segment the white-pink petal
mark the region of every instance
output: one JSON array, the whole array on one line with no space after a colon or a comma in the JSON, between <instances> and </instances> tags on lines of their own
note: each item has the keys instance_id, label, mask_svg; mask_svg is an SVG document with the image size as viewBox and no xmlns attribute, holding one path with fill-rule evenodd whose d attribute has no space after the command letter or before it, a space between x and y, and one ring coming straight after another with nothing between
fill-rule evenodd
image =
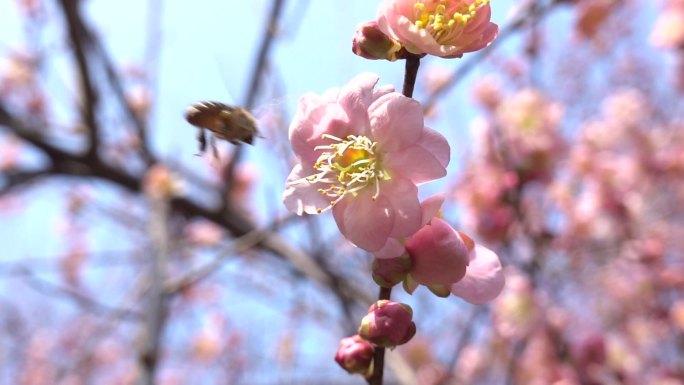
<instances>
[{"instance_id":1,"label":"white-pink petal","mask_svg":"<svg viewBox=\"0 0 684 385\"><path fill-rule=\"evenodd\" d=\"M330 200L318 191L319 186L302 179L308 176L302 165L296 164L288 177L283 195L283 202L288 210L301 216L303 213L312 214L316 214L317 210L328 206ZM296 180L299 183L293 184ZM311 170L307 166L306 170Z\"/></svg>"},{"instance_id":2,"label":"white-pink petal","mask_svg":"<svg viewBox=\"0 0 684 385\"><path fill-rule=\"evenodd\" d=\"M471 255L470 263L467 268L465 277L460 281L451 286L451 292L469 302L475 304L482 304L492 300L500 294L505 284L505 278L500 260L494 252L481 245L476 245Z\"/></svg>"},{"instance_id":3,"label":"white-pink petal","mask_svg":"<svg viewBox=\"0 0 684 385\"><path fill-rule=\"evenodd\" d=\"M346 238L357 246L365 250L373 252L380 250L386 243L392 229L394 221L394 211L388 199L382 196L373 202L372 197L373 193L366 190L359 193L357 196L345 198L345 204L333 208L333 215L341 231Z\"/></svg>"},{"instance_id":4,"label":"white-pink petal","mask_svg":"<svg viewBox=\"0 0 684 385\"><path fill-rule=\"evenodd\" d=\"M373 88L379 79L378 75L370 73L364 73L357 76L341 89L337 102L345 112L348 118L349 124L356 135L365 135L369 129L368 112L369 107L374 99Z\"/></svg>"},{"instance_id":5,"label":"white-pink petal","mask_svg":"<svg viewBox=\"0 0 684 385\"><path fill-rule=\"evenodd\" d=\"M309 95L304 97L300 100L298 110L289 128L289 138L294 152L304 162L313 164L317 159L320 154L320 152L314 150L316 146L324 144L323 134L327 134L339 137L345 137L351 128L346 114L338 104L334 103L321 103L317 97Z\"/></svg>"},{"instance_id":6,"label":"white-pink petal","mask_svg":"<svg viewBox=\"0 0 684 385\"><path fill-rule=\"evenodd\" d=\"M393 238L389 238L384 246L380 250L373 252L374 256L379 259L387 259L396 258L402 256L405 252L405 248L397 239Z\"/></svg>"},{"instance_id":7,"label":"white-pink petal","mask_svg":"<svg viewBox=\"0 0 684 385\"><path fill-rule=\"evenodd\" d=\"M389 201L394 213L394 222L390 234L391 237L400 238L408 237L417 231L420 227L420 222L422 218L422 213L419 200L417 187L409 180L401 177L396 177L389 181L381 182L381 196L386 197Z\"/></svg>"},{"instance_id":8,"label":"white-pink petal","mask_svg":"<svg viewBox=\"0 0 684 385\"><path fill-rule=\"evenodd\" d=\"M432 152L429 151L418 145L415 145L398 152L387 154L384 160L384 165L393 174L399 174L417 184L425 183L442 177L446 175L446 170Z\"/></svg>"},{"instance_id":9,"label":"white-pink petal","mask_svg":"<svg viewBox=\"0 0 684 385\"><path fill-rule=\"evenodd\" d=\"M445 199L445 193L439 193L428 198L421 202L421 214L422 212L421 227L422 227L429 223L431 219L437 215L443 204Z\"/></svg>"},{"instance_id":10,"label":"white-pink petal","mask_svg":"<svg viewBox=\"0 0 684 385\"><path fill-rule=\"evenodd\" d=\"M412 145L420 139L424 128L423 113L420 103L413 99L404 96L398 93L390 93L381 97L372 104L368 111L371 124L371 135L374 141L378 142L378 149L383 152L392 152L401 150Z\"/></svg>"}]
</instances>

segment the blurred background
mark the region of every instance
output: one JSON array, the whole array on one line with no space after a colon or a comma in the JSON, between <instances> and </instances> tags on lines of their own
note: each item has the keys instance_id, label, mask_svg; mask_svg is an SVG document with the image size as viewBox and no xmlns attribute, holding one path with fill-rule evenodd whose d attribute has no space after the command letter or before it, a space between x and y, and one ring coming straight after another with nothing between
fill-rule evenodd
<instances>
[{"instance_id":1,"label":"blurred background","mask_svg":"<svg viewBox=\"0 0 684 385\"><path fill-rule=\"evenodd\" d=\"M332 360L339 340L354 333L378 289L369 276L371 257L342 239L330 215L296 217L280 203L284 182L294 162L286 135L300 95L340 87L362 71L379 73L380 83L402 88L403 62L368 61L351 54L351 40L356 24L374 18L378 2L285 0L211 1L0 0L0 355L0 384L154 384L364 384L363 378L348 375ZM396 289L393 298L412 305L418 333L409 343L388 353L385 384L637 384L684 385L684 58L684 2L680 0L499 0L490 5L501 35L490 48L458 59L423 58L414 97L424 105L427 125L447 136L453 149L448 177L420 188L422 197L445 191L444 217L453 225L500 254L508 281L503 293L489 305L474 306L454 297L442 299L421 288L411 296ZM197 130L182 118L188 104L210 99L250 109L261 131L253 146L217 143L218 156L198 153Z\"/></svg>"}]
</instances>

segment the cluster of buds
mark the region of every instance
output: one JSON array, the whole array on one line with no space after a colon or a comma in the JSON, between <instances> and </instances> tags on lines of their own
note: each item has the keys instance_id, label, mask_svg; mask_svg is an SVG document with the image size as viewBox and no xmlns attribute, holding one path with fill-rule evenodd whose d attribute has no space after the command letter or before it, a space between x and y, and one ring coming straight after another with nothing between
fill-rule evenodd
<instances>
[{"instance_id":1,"label":"cluster of buds","mask_svg":"<svg viewBox=\"0 0 684 385\"><path fill-rule=\"evenodd\" d=\"M388 300L379 300L370 307L367 315L362 319L358 334L341 340L335 358L336 362L349 373L368 375L372 373L373 357L375 348L392 348L406 343L416 334L416 326L412 319L413 312L410 306Z\"/></svg>"}]
</instances>

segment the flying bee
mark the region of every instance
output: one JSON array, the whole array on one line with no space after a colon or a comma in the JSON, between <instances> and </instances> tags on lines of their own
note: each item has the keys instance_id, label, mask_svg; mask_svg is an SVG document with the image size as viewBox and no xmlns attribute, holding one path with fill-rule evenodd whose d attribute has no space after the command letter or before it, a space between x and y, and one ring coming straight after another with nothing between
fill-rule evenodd
<instances>
[{"instance_id":1,"label":"flying bee","mask_svg":"<svg viewBox=\"0 0 684 385\"><path fill-rule=\"evenodd\" d=\"M204 153L207 146L207 141L205 133L205 129L209 131L214 135L211 138L211 146L216 154L215 138L225 140L237 145L241 142L252 144L255 136L258 136L257 122L250 112L242 108L228 105L218 102L208 101L204 101L190 105L185 112L185 118L187 122L199 128L197 139L199 143L199 149L200 153Z\"/></svg>"}]
</instances>

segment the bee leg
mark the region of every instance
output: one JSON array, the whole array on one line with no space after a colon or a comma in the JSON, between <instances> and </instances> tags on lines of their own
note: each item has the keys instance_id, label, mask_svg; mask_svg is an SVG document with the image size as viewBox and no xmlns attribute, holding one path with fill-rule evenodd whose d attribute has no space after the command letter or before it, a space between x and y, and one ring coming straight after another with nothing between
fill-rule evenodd
<instances>
[{"instance_id":1,"label":"bee leg","mask_svg":"<svg viewBox=\"0 0 684 385\"><path fill-rule=\"evenodd\" d=\"M219 153L217 148L216 139L214 135L212 135L210 139L212 149L212 153L215 159L219 160Z\"/></svg>"},{"instance_id":2,"label":"bee leg","mask_svg":"<svg viewBox=\"0 0 684 385\"><path fill-rule=\"evenodd\" d=\"M206 135L204 129L199 129L197 136L197 138L199 145L199 153L194 155L198 156L201 156L206 150L207 144Z\"/></svg>"}]
</instances>

